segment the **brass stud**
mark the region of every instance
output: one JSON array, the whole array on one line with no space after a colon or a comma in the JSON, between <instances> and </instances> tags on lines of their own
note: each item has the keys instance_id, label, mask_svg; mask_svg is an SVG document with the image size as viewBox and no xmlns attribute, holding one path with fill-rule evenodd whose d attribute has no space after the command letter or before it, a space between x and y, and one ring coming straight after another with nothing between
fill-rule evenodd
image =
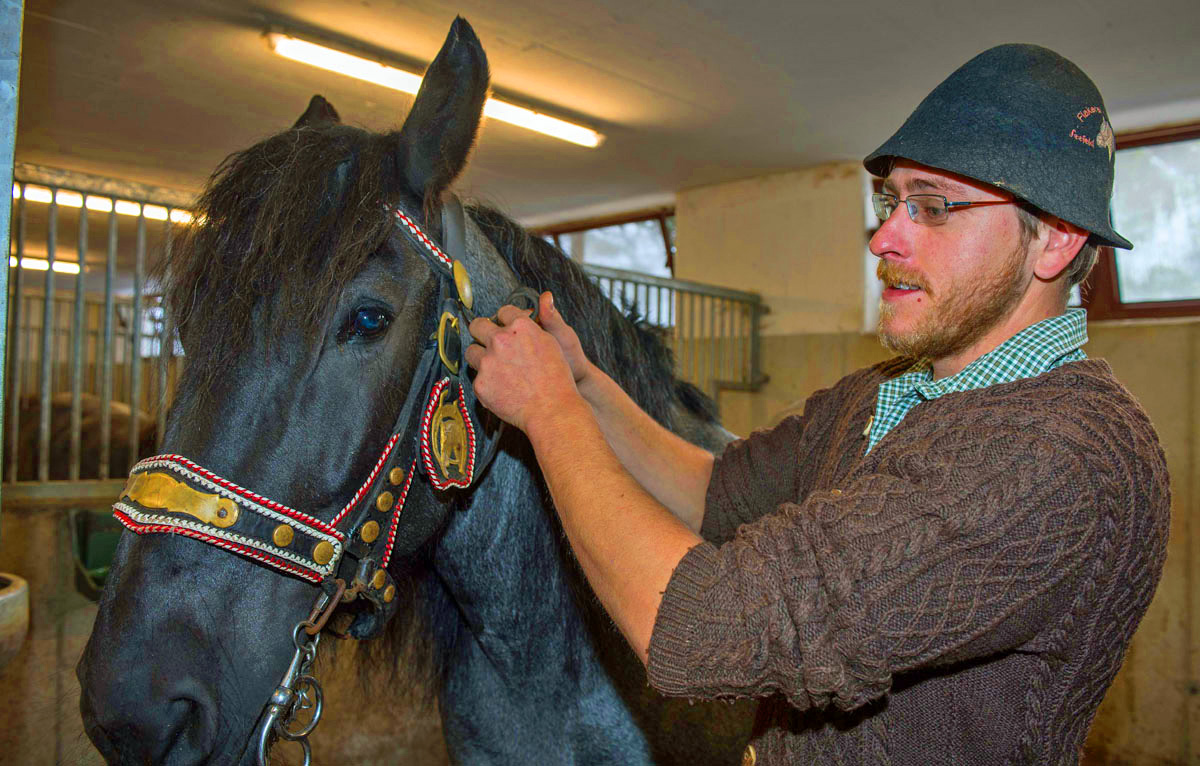
<instances>
[{"instance_id":1,"label":"brass stud","mask_svg":"<svg viewBox=\"0 0 1200 766\"><path fill-rule=\"evenodd\" d=\"M378 523L372 520L363 525L360 532L362 540L368 543L373 542L379 536L380 527Z\"/></svg>"},{"instance_id":2,"label":"brass stud","mask_svg":"<svg viewBox=\"0 0 1200 766\"><path fill-rule=\"evenodd\" d=\"M453 264L453 275L460 301L467 309L473 308L473 294L469 275L464 265L459 261L455 260Z\"/></svg>"},{"instance_id":3,"label":"brass stud","mask_svg":"<svg viewBox=\"0 0 1200 766\"><path fill-rule=\"evenodd\" d=\"M289 524L281 524L273 531L273 540L278 547L287 547L294 540L294 530Z\"/></svg>"},{"instance_id":4,"label":"brass stud","mask_svg":"<svg viewBox=\"0 0 1200 766\"><path fill-rule=\"evenodd\" d=\"M395 486L400 486L404 483L406 476L404 469L397 467L390 470L388 477L391 484Z\"/></svg>"},{"instance_id":5,"label":"brass stud","mask_svg":"<svg viewBox=\"0 0 1200 766\"><path fill-rule=\"evenodd\" d=\"M757 758L756 757L756 751L753 745L748 745L744 751L742 759L742 766L755 766Z\"/></svg>"},{"instance_id":6,"label":"brass stud","mask_svg":"<svg viewBox=\"0 0 1200 766\"><path fill-rule=\"evenodd\" d=\"M323 565L327 564L332 560L334 553L334 547L329 541L322 540L314 547L313 554L314 561L319 565Z\"/></svg>"},{"instance_id":7,"label":"brass stud","mask_svg":"<svg viewBox=\"0 0 1200 766\"><path fill-rule=\"evenodd\" d=\"M389 585L386 589L383 594L383 599L385 603L390 603L394 599L395 595L395 585Z\"/></svg>"},{"instance_id":8,"label":"brass stud","mask_svg":"<svg viewBox=\"0 0 1200 766\"><path fill-rule=\"evenodd\" d=\"M382 512L388 512L391 508L395 499L392 493L385 491L378 496L376 502L376 508Z\"/></svg>"},{"instance_id":9,"label":"brass stud","mask_svg":"<svg viewBox=\"0 0 1200 766\"><path fill-rule=\"evenodd\" d=\"M371 584L374 589L377 590L383 587L386 581L386 572L382 569L377 569L372 579Z\"/></svg>"}]
</instances>

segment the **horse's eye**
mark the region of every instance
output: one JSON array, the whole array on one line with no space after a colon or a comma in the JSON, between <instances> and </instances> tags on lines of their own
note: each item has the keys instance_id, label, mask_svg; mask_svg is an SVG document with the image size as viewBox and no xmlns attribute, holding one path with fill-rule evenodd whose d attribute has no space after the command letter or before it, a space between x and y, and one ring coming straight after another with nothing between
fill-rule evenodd
<instances>
[{"instance_id":1,"label":"horse's eye","mask_svg":"<svg viewBox=\"0 0 1200 766\"><path fill-rule=\"evenodd\" d=\"M389 327L392 317L383 309L372 307L357 309L351 324L350 332L353 336L369 340L381 336Z\"/></svg>"}]
</instances>

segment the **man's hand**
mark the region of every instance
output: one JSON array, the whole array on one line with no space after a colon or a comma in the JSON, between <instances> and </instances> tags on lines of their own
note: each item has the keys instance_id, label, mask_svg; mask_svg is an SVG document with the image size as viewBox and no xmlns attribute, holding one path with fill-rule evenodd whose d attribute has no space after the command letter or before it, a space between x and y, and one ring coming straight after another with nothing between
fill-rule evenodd
<instances>
[{"instance_id":1,"label":"man's hand","mask_svg":"<svg viewBox=\"0 0 1200 766\"><path fill-rule=\"evenodd\" d=\"M570 368L577 385L582 383L589 375L594 367L583 351L577 334L565 321L555 306L552 293L546 291L540 296L539 309L539 323L557 341Z\"/></svg>"},{"instance_id":2,"label":"man's hand","mask_svg":"<svg viewBox=\"0 0 1200 766\"><path fill-rule=\"evenodd\" d=\"M527 432L531 423L540 418L551 418L576 401L585 406L575 386L576 375L564 354L561 338L573 343L573 350L584 365L590 366L579 345L577 336L553 309L546 292L541 298L540 309L551 308L547 316L558 335L545 331L529 317L529 312L510 305L501 308L495 319L477 318L468 327L476 342L467 348L466 357L469 364L478 371L474 383L475 392L482 404L505 421Z\"/></svg>"}]
</instances>

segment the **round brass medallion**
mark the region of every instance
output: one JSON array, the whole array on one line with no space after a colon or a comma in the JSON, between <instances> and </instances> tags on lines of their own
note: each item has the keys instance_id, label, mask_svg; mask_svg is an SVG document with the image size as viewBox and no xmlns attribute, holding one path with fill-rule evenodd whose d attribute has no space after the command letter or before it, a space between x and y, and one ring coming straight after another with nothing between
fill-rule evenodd
<instances>
[{"instance_id":1,"label":"round brass medallion","mask_svg":"<svg viewBox=\"0 0 1200 766\"><path fill-rule=\"evenodd\" d=\"M389 471L389 482L396 487L402 485L405 480L406 475L404 469L397 467Z\"/></svg>"},{"instance_id":2,"label":"round brass medallion","mask_svg":"<svg viewBox=\"0 0 1200 766\"><path fill-rule=\"evenodd\" d=\"M378 537L380 529L379 524L375 521L372 520L363 525L360 533L363 540L368 543L372 542Z\"/></svg>"},{"instance_id":3,"label":"round brass medallion","mask_svg":"<svg viewBox=\"0 0 1200 766\"><path fill-rule=\"evenodd\" d=\"M468 309L473 308L473 294L469 275L464 265L459 261L455 260L453 264L453 275L459 297L462 304Z\"/></svg>"},{"instance_id":4,"label":"round brass medallion","mask_svg":"<svg viewBox=\"0 0 1200 766\"><path fill-rule=\"evenodd\" d=\"M287 547L294 540L294 530L289 524L281 524L273 531L273 540L276 545L280 547Z\"/></svg>"},{"instance_id":5,"label":"round brass medallion","mask_svg":"<svg viewBox=\"0 0 1200 766\"><path fill-rule=\"evenodd\" d=\"M378 496L376 502L376 508L382 512L388 512L391 508L394 502L394 496L389 492L385 491Z\"/></svg>"},{"instance_id":6,"label":"round brass medallion","mask_svg":"<svg viewBox=\"0 0 1200 766\"><path fill-rule=\"evenodd\" d=\"M313 559L319 565L324 565L330 562L334 554L334 546L329 542L324 540L317 543L313 551Z\"/></svg>"},{"instance_id":7,"label":"round brass medallion","mask_svg":"<svg viewBox=\"0 0 1200 766\"><path fill-rule=\"evenodd\" d=\"M756 762L756 751L753 745L747 745L742 758L742 766L755 766Z\"/></svg>"},{"instance_id":8,"label":"round brass medallion","mask_svg":"<svg viewBox=\"0 0 1200 766\"><path fill-rule=\"evenodd\" d=\"M389 585L384 592L383 597L385 603L390 603L394 599L395 595L395 585Z\"/></svg>"},{"instance_id":9,"label":"round brass medallion","mask_svg":"<svg viewBox=\"0 0 1200 766\"><path fill-rule=\"evenodd\" d=\"M372 587L377 590L383 587L386 581L386 576L383 569L377 569L373 577L371 583Z\"/></svg>"}]
</instances>

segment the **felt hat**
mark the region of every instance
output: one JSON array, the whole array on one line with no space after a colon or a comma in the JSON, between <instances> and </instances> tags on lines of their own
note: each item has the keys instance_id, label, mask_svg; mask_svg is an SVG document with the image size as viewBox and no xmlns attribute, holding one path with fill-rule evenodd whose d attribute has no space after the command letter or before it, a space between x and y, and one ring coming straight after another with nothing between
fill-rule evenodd
<instances>
[{"instance_id":1,"label":"felt hat","mask_svg":"<svg viewBox=\"0 0 1200 766\"><path fill-rule=\"evenodd\" d=\"M873 175L887 175L895 159L903 159L968 177L1006 190L1037 208L1091 232L1094 242L1130 250L1134 246L1112 228L1110 206L1114 176L1115 142L1110 120L1099 91L1087 75L1069 60L1041 46L1009 43L986 50L952 73L922 101L899 130L863 162Z\"/></svg>"}]
</instances>

